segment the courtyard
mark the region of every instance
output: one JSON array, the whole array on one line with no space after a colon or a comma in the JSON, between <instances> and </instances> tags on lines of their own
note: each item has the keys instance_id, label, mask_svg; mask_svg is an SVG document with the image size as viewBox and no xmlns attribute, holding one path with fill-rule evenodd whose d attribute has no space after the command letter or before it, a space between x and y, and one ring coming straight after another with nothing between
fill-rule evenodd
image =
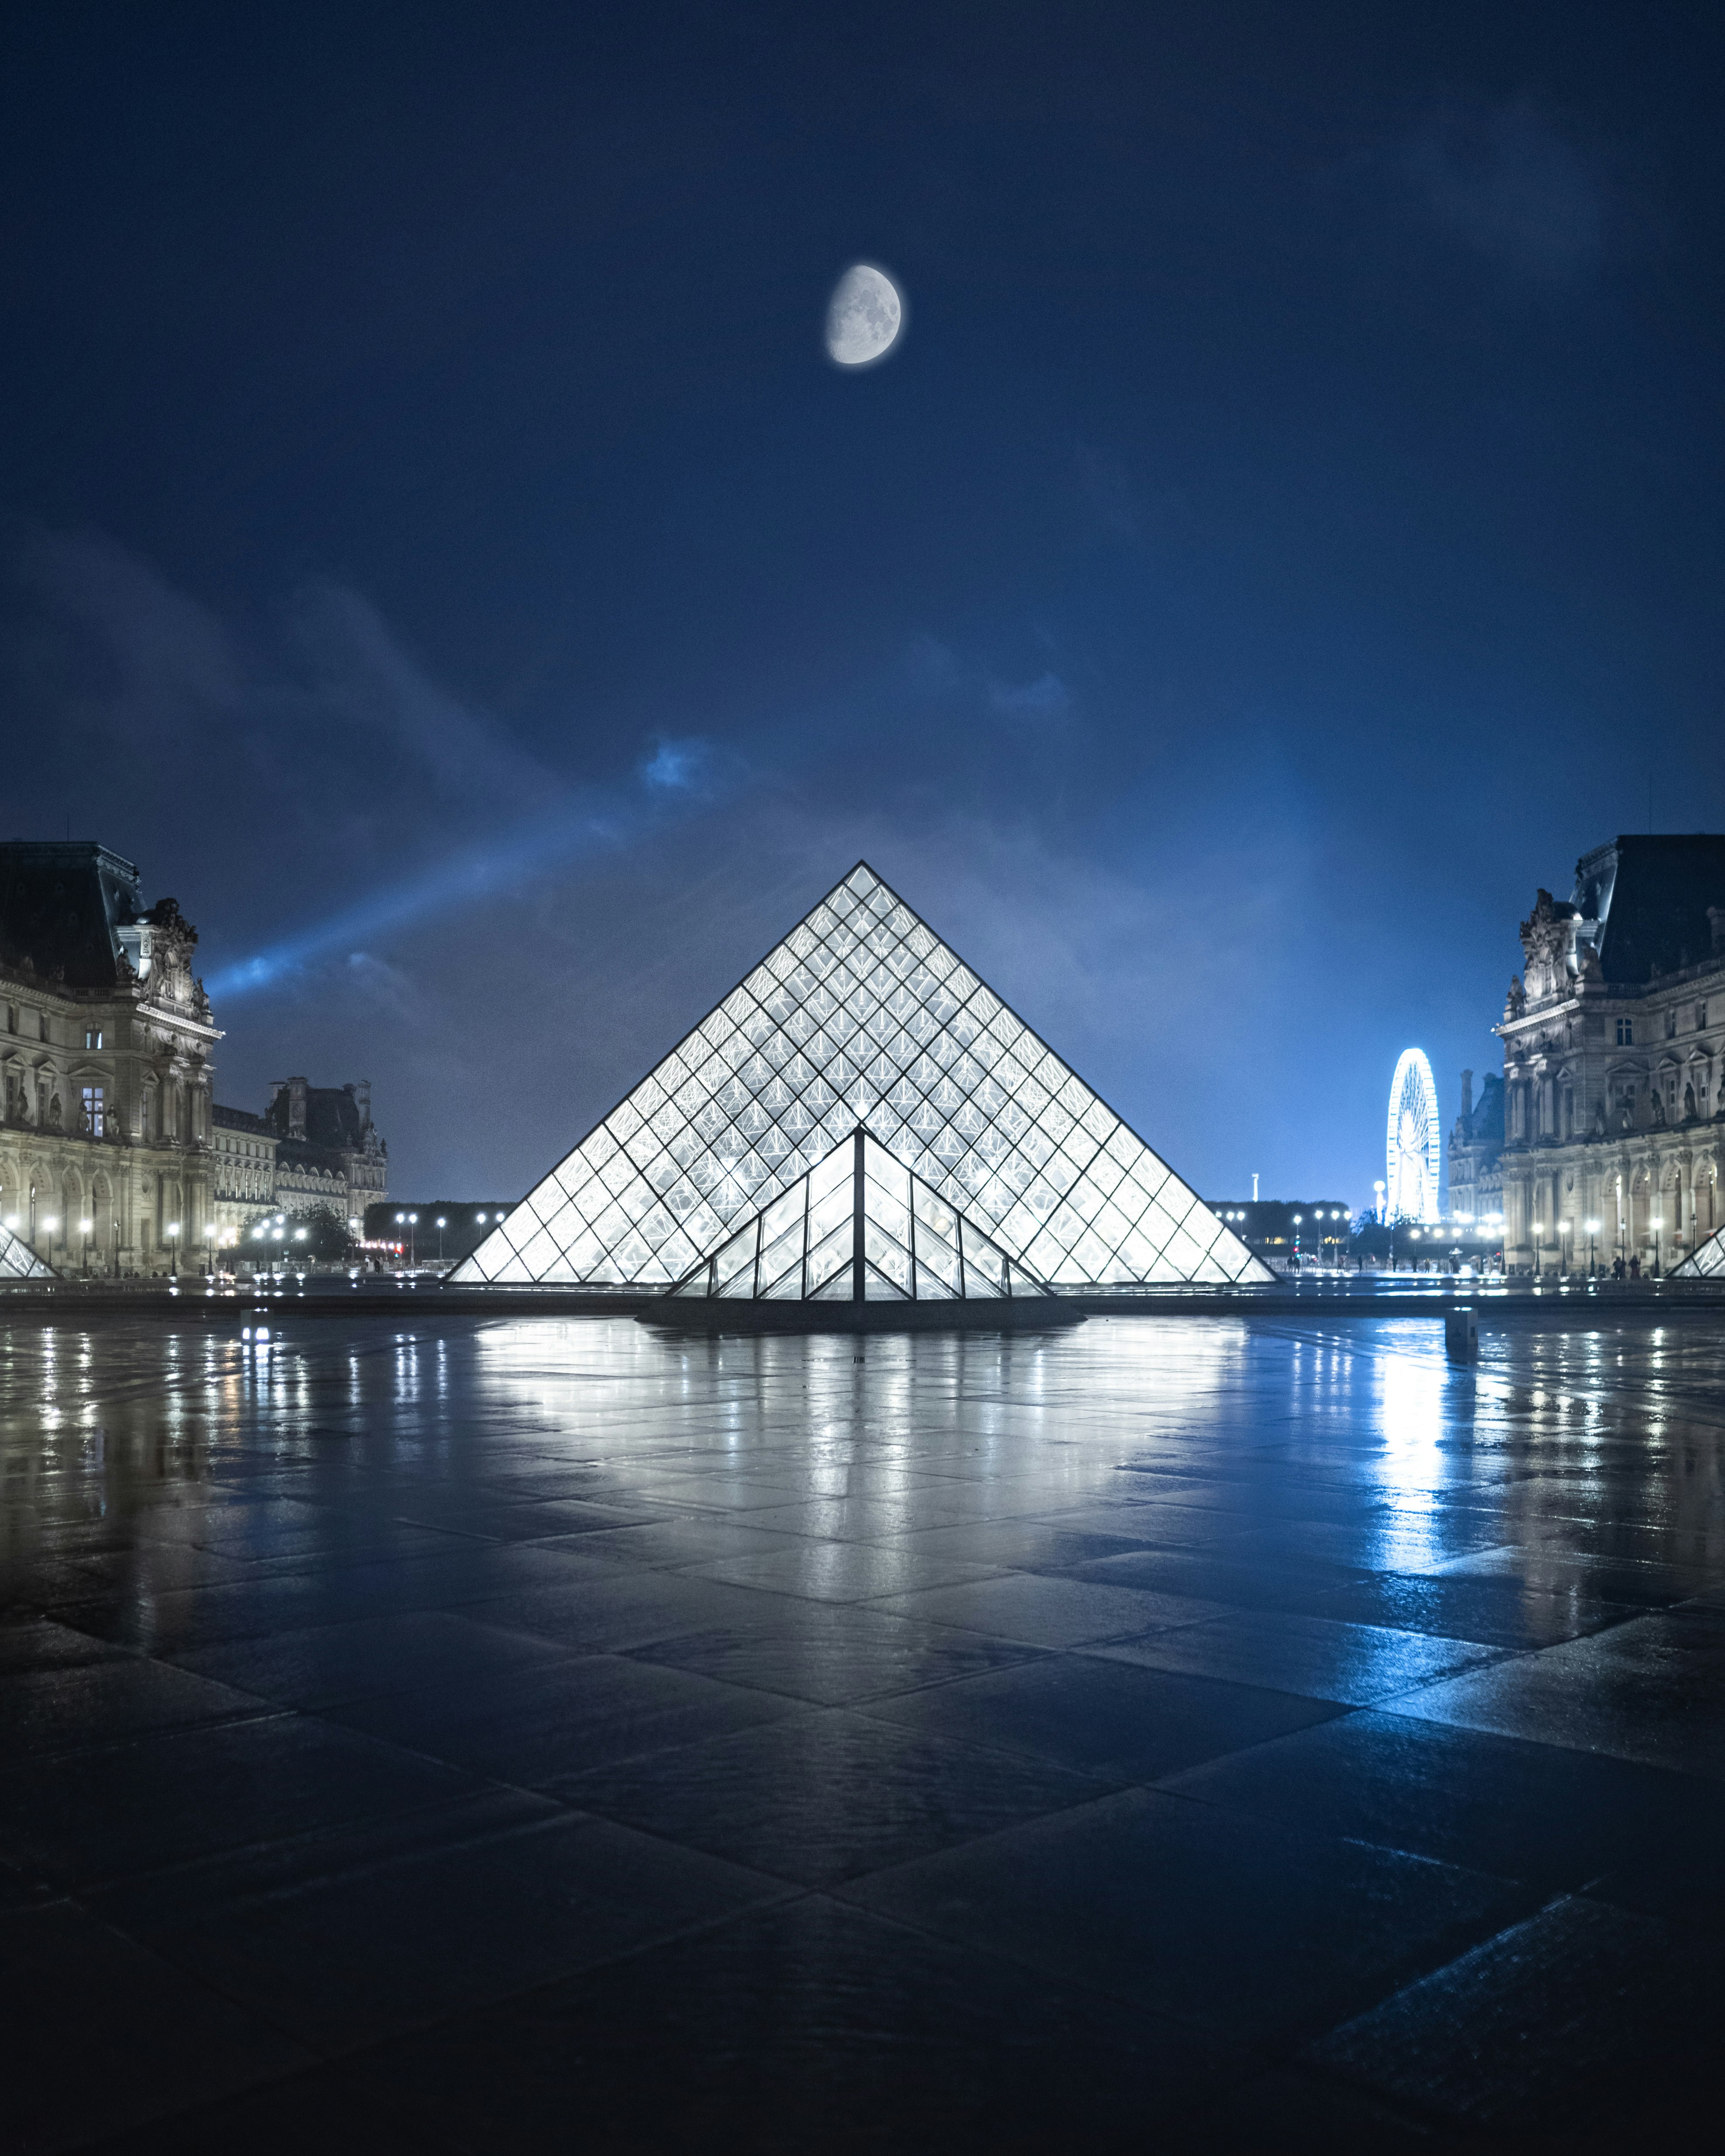
<instances>
[{"instance_id":1,"label":"courtyard","mask_svg":"<svg viewBox=\"0 0 1725 2156\"><path fill-rule=\"evenodd\" d=\"M1619 2144L1625 2128L1678 2122L1705 2087L1725 1981L1725 1342L1709 1311L1488 1318L1477 1366L1447 1363L1440 1317L1096 1318L1066 1334L692 1338L618 1318L357 1317L283 1308L251 1339L249 1314L64 1322L11 1312L0 1337L0 1984L8 2041L0 2148L156 2150L922 2149L965 2144L1352 2148Z\"/></svg>"}]
</instances>

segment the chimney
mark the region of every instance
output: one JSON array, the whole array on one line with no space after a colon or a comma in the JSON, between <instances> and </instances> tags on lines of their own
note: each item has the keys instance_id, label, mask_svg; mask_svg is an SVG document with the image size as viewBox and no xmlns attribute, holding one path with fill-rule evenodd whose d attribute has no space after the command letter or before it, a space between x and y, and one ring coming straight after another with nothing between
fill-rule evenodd
<instances>
[{"instance_id":1,"label":"chimney","mask_svg":"<svg viewBox=\"0 0 1725 2156\"><path fill-rule=\"evenodd\" d=\"M287 1096L286 1109L286 1135L290 1138L302 1142L305 1139L308 1081L301 1075L279 1083L276 1090L278 1096L285 1091Z\"/></svg>"},{"instance_id":2,"label":"chimney","mask_svg":"<svg viewBox=\"0 0 1725 2156\"><path fill-rule=\"evenodd\" d=\"M1464 1122L1471 1116L1472 1111L1472 1087L1473 1072L1470 1070L1464 1070L1461 1074L1461 1114Z\"/></svg>"}]
</instances>

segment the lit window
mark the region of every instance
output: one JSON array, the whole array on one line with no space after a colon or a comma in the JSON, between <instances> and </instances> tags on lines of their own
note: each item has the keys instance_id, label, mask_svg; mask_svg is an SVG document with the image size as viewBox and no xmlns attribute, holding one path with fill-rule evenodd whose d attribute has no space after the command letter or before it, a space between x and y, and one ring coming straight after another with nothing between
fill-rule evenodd
<instances>
[{"instance_id":1,"label":"lit window","mask_svg":"<svg viewBox=\"0 0 1725 2156\"><path fill-rule=\"evenodd\" d=\"M87 1134L98 1137L105 1136L105 1101L104 1089L100 1086L86 1086L82 1089L82 1127Z\"/></svg>"},{"instance_id":2,"label":"lit window","mask_svg":"<svg viewBox=\"0 0 1725 2156\"><path fill-rule=\"evenodd\" d=\"M86 1029L85 1044L86 1050L102 1050L104 1044L103 1034L101 1029Z\"/></svg>"}]
</instances>

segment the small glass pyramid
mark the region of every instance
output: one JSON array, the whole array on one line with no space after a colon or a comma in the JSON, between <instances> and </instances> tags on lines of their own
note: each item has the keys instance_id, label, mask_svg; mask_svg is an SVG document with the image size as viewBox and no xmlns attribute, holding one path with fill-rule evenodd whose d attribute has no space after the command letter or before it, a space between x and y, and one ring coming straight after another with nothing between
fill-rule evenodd
<instances>
[{"instance_id":1,"label":"small glass pyramid","mask_svg":"<svg viewBox=\"0 0 1725 2156\"><path fill-rule=\"evenodd\" d=\"M0 1279L53 1279L56 1277L53 1269L39 1258L28 1244L0 1225Z\"/></svg>"},{"instance_id":2,"label":"small glass pyramid","mask_svg":"<svg viewBox=\"0 0 1725 2156\"><path fill-rule=\"evenodd\" d=\"M674 1296L745 1300L844 1301L953 1301L1047 1296L1052 1291L860 1128L849 1145L836 1148L737 1231L671 1291Z\"/></svg>"},{"instance_id":3,"label":"small glass pyramid","mask_svg":"<svg viewBox=\"0 0 1725 2156\"><path fill-rule=\"evenodd\" d=\"M457 1282L667 1288L681 1281L860 1130L1037 1281L1063 1287L1270 1281L1269 1270L865 864L860 864L506 1219L449 1276Z\"/></svg>"},{"instance_id":4,"label":"small glass pyramid","mask_svg":"<svg viewBox=\"0 0 1725 2156\"><path fill-rule=\"evenodd\" d=\"M1693 1253L1671 1270L1671 1277L1674 1279L1715 1278L1725 1274L1725 1229L1716 1232L1697 1247Z\"/></svg>"}]
</instances>

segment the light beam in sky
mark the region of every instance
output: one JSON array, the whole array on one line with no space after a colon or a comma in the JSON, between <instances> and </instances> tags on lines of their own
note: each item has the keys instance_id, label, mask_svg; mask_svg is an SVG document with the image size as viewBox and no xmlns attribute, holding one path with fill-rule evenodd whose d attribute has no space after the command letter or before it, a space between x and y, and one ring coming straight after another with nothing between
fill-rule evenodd
<instances>
[{"instance_id":1,"label":"light beam in sky","mask_svg":"<svg viewBox=\"0 0 1725 2156\"><path fill-rule=\"evenodd\" d=\"M475 900L484 901L524 878L600 850L620 849L714 797L715 788L701 783L712 760L704 742L663 740L638 773L644 794L589 791L499 837L368 895L289 937L222 968L206 985L212 1000L228 1001L281 984L318 958L353 951L388 932L404 929Z\"/></svg>"}]
</instances>

